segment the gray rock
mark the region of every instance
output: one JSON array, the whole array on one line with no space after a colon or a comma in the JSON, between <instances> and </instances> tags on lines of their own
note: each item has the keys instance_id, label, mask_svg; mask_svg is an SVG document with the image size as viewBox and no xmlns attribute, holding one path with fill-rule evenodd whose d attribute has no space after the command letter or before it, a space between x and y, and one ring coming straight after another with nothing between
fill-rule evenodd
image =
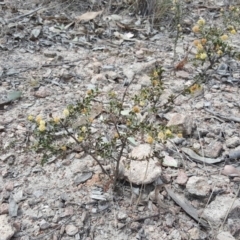
<instances>
[{"instance_id":1,"label":"gray rock","mask_svg":"<svg viewBox=\"0 0 240 240\"><path fill-rule=\"evenodd\" d=\"M6 203L2 203L0 206L0 215L3 214L8 214L9 205Z\"/></svg>"},{"instance_id":2,"label":"gray rock","mask_svg":"<svg viewBox=\"0 0 240 240\"><path fill-rule=\"evenodd\" d=\"M41 27L37 27L35 28L31 31L30 38L32 40L36 40L39 36L41 32L42 28Z\"/></svg>"},{"instance_id":3,"label":"gray rock","mask_svg":"<svg viewBox=\"0 0 240 240\"><path fill-rule=\"evenodd\" d=\"M40 226L40 229L43 230L48 229L50 225L46 220L42 219L39 226Z\"/></svg>"},{"instance_id":4,"label":"gray rock","mask_svg":"<svg viewBox=\"0 0 240 240\"><path fill-rule=\"evenodd\" d=\"M188 232L190 236L190 239L194 240L198 240L199 238L200 232L199 228L193 227L195 228L190 229Z\"/></svg>"},{"instance_id":5,"label":"gray rock","mask_svg":"<svg viewBox=\"0 0 240 240\"><path fill-rule=\"evenodd\" d=\"M210 145L208 145L204 151L205 156L211 158L218 158L220 155L223 148L223 147L222 143L217 141L217 142L210 143ZM201 150L199 153L201 154Z\"/></svg>"},{"instance_id":6,"label":"gray rock","mask_svg":"<svg viewBox=\"0 0 240 240\"><path fill-rule=\"evenodd\" d=\"M205 209L203 213L203 217L211 223L212 225L217 226L220 224L226 215L228 211L231 206L232 206L232 208L233 209L237 207L240 207L240 199L236 199L234 203L233 202L234 201L234 199L229 196L223 195L219 196L217 196L215 200L210 203ZM233 203L233 207L232 205L232 203Z\"/></svg>"},{"instance_id":7,"label":"gray rock","mask_svg":"<svg viewBox=\"0 0 240 240\"><path fill-rule=\"evenodd\" d=\"M189 79L189 73L186 71L180 70L182 71L177 71L176 74L177 78Z\"/></svg>"},{"instance_id":8,"label":"gray rock","mask_svg":"<svg viewBox=\"0 0 240 240\"><path fill-rule=\"evenodd\" d=\"M65 229L67 235L70 236L74 236L76 233L77 235L78 229L76 226L72 225L67 225Z\"/></svg>"},{"instance_id":9,"label":"gray rock","mask_svg":"<svg viewBox=\"0 0 240 240\"><path fill-rule=\"evenodd\" d=\"M135 74L133 70L132 72L132 70L128 68L124 68L123 73L127 78L129 82L131 82Z\"/></svg>"},{"instance_id":10,"label":"gray rock","mask_svg":"<svg viewBox=\"0 0 240 240\"><path fill-rule=\"evenodd\" d=\"M176 113L171 116L169 121L167 125L169 127L175 126L179 128L177 129L180 131L182 131L184 137L185 136L191 135L193 127L193 123L192 118L190 115L185 115L177 113Z\"/></svg>"},{"instance_id":11,"label":"gray rock","mask_svg":"<svg viewBox=\"0 0 240 240\"><path fill-rule=\"evenodd\" d=\"M21 201L22 199L23 201L23 190L20 190L16 192L13 196L14 199L17 203Z\"/></svg>"},{"instance_id":12,"label":"gray rock","mask_svg":"<svg viewBox=\"0 0 240 240\"><path fill-rule=\"evenodd\" d=\"M45 51L44 52L44 56L48 58L53 58L57 56L56 52L47 50Z\"/></svg>"},{"instance_id":13,"label":"gray rock","mask_svg":"<svg viewBox=\"0 0 240 240\"><path fill-rule=\"evenodd\" d=\"M0 236L0 240L10 240L11 238L14 234L16 230L16 229L12 227L12 225L8 222L8 218L7 215L0 215L0 231L1 235Z\"/></svg>"},{"instance_id":14,"label":"gray rock","mask_svg":"<svg viewBox=\"0 0 240 240\"><path fill-rule=\"evenodd\" d=\"M117 219L119 220L123 220L127 218L129 216L124 212L120 211L117 215Z\"/></svg>"},{"instance_id":15,"label":"gray rock","mask_svg":"<svg viewBox=\"0 0 240 240\"><path fill-rule=\"evenodd\" d=\"M149 76L145 74L143 74L143 75L139 77L138 83L141 84L142 87L146 87L150 85L151 85L151 81Z\"/></svg>"},{"instance_id":16,"label":"gray rock","mask_svg":"<svg viewBox=\"0 0 240 240\"><path fill-rule=\"evenodd\" d=\"M234 219L230 218L227 220L227 224L228 228L227 228L230 232L235 238L240 239L240 219L238 216L238 219Z\"/></svg>"},{"instance_id":17,"label":"gray rock","mask_svg":"<svg viewBox=\"0 0 240 240\"><path fill-rule=\"evenodd\" d=\"M37 198L41 197L44 193L42 190L35 190L33 193L33 195Z\"/></svg>"},{"instance_id":18,"label":"gray rock","mask_svg":"<svg viewBox=\"0 0 240 240\"><path fill-rule=\"evenodd\" d=\"M171 214L167 214L165 218L166 220L166 226L171 227L172 227L174 222L175 222L176 219L175 216L174 216Z\"/></svg>"},{"instance_id":19,"label":"gray rock","mask_svg":"<svg viewBox=\"0 0 240 240\"><path fill-rule=\"evenodd\" d=\"M10 198L9 203L9 207L8 212L9 210L9 216L14 217L18 216L17 215L18 210L18 206L14 199L12 198Z\"/></svg>"},{"instance_id":20,"label":"gray rock","mask_svg":"<svg viewBox=\"0 0 240 240\"><path fill-rule=\"evenodd\" d=\"M235 240L235 238L228 232L221 232L217 235L216 240Z\"/></svg>"},{"instance_id":21,"label":"gray rock","mask_svg":"<svg viewBox=\"0 0 240 240\"><path fill-rule=\"evenodd\" d=\"M87 172L85 173L77 174L77 175L74 179L75 186L76 185L78 185L85 182L92 177L93 173L91 172Z\"/></svg>"},{"instance_id":22,"label":"gray rock","mask_svg":"<svg viewBox=\"0 0 240 240\"><path fill-rule=\"evenodd\" d=\"M208 183L204 177L200 177L195 176L191 177L190 177L187 183L186 188L188 192L191 197L195 197L202 198L207 197L210 191L210 187Z\"/></svg>"},{"instance_id":23,"label":"gray rock","mask_svg":"<svg viewBox=\"0 0 240 240\"><path fill-rule=\"evenodd\" d=\"M226 140L226 146L230 148L232 148L236 147L240 145L240 138L236 136L232 137Z\"/></svg>"}]
</instances>

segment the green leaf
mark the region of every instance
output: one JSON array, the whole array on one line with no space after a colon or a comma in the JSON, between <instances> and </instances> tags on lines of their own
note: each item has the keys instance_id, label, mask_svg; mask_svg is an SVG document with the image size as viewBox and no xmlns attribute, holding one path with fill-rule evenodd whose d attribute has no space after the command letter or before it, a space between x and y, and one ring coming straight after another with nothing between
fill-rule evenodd
<instances>
[{"instance_id":1,"label":"green leaf","mask_svg":"<svg viewBox=\"0 0 240 240\"><path fill-rule=\"evenodd\" d=\"M121 115L125 116L129 115L129 114L131 110L127 109L129 110L125 110L121 111Z\"/></svg>"},{"instance_id":2,"label":"green leaf","mask_svg":"<svg viewBox=\"0 0 240 240\"><path fill-rule=\"evenodd\" d=\"M128 137L127 139L129 143L135 146L139 145L139 143L134 140L136 139L132 137Z\"/></svg>"},{"instance_id":3,"label":"green leaf","mask_svg":"<svg viewBox=\"0 0 240 240\"><path fill-rule=\"evenodd\" d=\"M18 91L14 91L9 93L8 93L7 97L7 101L13 101L21 97L22 93L23 92Z\"/></svg>"}]
</instances>

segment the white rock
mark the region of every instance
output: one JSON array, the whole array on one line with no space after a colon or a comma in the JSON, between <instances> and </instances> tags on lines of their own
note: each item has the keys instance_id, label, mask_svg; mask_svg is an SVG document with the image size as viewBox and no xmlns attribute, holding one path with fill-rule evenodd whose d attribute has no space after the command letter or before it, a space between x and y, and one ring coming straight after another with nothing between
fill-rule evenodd
<instances>
[{"instance_id":1,"label":"white rock","mask_svg":"<svg viewBox=\"0 0 240 240\"><path fill-rule=\"evenodd\" d=\"M11 238L14 234L16 230L12 226L8 221L8 219L7 215L0 215L0 231L1 235L0 236L0 240L10 240Z\"/></svg>"},{"instance_id":2,"label":"white rock","mask_svg":"<svg viewBox=\"0 0 240 240\"><path fill-rule=\"evenodd\" d=\"M125 162L122 158L120 167L121 169L121 173L122 177L128 180L128 181L138 185L143 184L147 184L152 182L156 180L161 174L161 168L158 163L157 159L151 157L152 153L151 145L147 144L141 144L133 149L129 156L129 159ZM150 156L149 160L146 159Z\"/></svg>"},{"instance_id":3,"label":"white rock","mask_svg":"<svg viewBox=\"0 0 240 240\"><path fill-rule=\"evenodd\" d=\"M220 232L217 236L216 240L235 240L235 238L228 232Z\"/></svg>"},{"instance_id":4,"label":"white rock","mask_svg":"<svg viewBox=\"0 0 240 240\"><path fill-rule=\"evenodd\" d=\"M240 138L236 136L229 138L226 140L226 146L230 148L232 148L236 147L240 145Z\"/></svg>"},{"instance_id":5,"label":"white rock","mask_svg":"<svg viewBox=\"0 0 240 240\"><path fill-rule=\"evenodd\" d=\"M123 220L127 218L128 216L126 213L121 211L121 213L120 211L117 215L117 219L119 220Z\"/></svg>"},{"instance_id":6,"label":"white rock","mask_svg":"<svg viewBox=\"0 0 240 240\"><path fill-rule=\"evenodd\" d=\"M65 229L67 235L72 236L73 236L78 232L78 228L76 226L72 225L67 225Z\"/></svg>"},{"instance_id":7,"label":"white rock","mask_svg":"<svg viewBox=\"0 0 240 240\"><path fill-rule=\"evenodd\" d=\"M205 197L209 194L210 190L210 187L208 183L204 177L200 177L195 176L191 177L190 177L187 183L186 188L189 194L193 196L194 197Z\"/></svg>"}]
</instances>

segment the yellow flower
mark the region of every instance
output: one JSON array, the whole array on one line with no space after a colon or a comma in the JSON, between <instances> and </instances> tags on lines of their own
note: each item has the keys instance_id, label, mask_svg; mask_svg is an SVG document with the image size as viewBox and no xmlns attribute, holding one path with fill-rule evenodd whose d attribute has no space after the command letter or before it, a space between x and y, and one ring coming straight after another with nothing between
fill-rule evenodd
<instances>
[{"instance_id":1,"label":"yellow flower","mask_svg":"<svg viewBox=\"0 0 240 240\"><path fill-rule=\"evenodd\" d=\"M142 107L146 104L145 103L144 101L140 101L139 105Z\"/></svg>"},{"instance_id":2,"label":"yellow flower","mask_svg":"<svg viewBox=\"0 0 240 240\"><path fill-rule=\"evenodd\" d=\"M67 147L65 146L61 146L61 149L64 151L68 150L67 149Z\"/></svg>"},{"instance_id":3,"label":"yellow flower","mask_svg":"<svg viewBox=\"0 0 240 240\"><path fill-rule=\"evenodd\" d=\"M178 133L177 135L180 139L181 138L183 137L182 133Z\"/></svg>"},{"instance_id":4,"label":"yellow flower","mask_svg":"<svg viewBox=\"0 0 240 240\"><path fill-rule=\"evenodd\" d=\"M95 120L93 118L89 118L89 122L91 123Z\"/></svg>"},{"instance_id":5,"label":"yellow flower","mask_svg":"<svg viewBox=\"0 0 240 240\"><path fill-rule=\"evenodd\" d=\"M158 72L156 71L153 72L153 77L156 78L158 77Z\"/></svg>"},{"instance_id":6,"label":"yellow flower","mask_svg":"<svg viewBox=\"0 0 240 240\"><path fill-rule=\"evenodd\" d=\"M197 38L196 40L193 41L193 44L196 46L201 43L200 42Z\"/></svg>"},{"instance_id":7,"label":"yellow flower","mask_svg":"<svg viewBox=\"0 0 240 240\"><path fill-rule=\"evenodd\" d=\"M81 143L84 139L84 137L80 136L78 138L79 143L80 141Z\"/></svg>"},{"instance_id":8,"label":"yellow flower","mask_svg":"<svg viewBox=\"0 0 240 240\"><path fill-rule=\"evenodd\" d=\"M165 135L168 137L171 137L172 136L172 132L168 129L165 131Z\"/></svg>"},{"instance_id":9,"label":"yellow flower","mask_svg":"<svg viewBox=\"0 0 240 240\"><path fill-rule=\"evenodd\" d=\"M200 27L201 26L205 25L205 20L202 18L200 18L197 23Z\"/></svg>"},{"instance_id":10,"label":"yellow flower","mask_svg":"<svg viewBox=\"0 0 240 240\"><path fill-rule=\"evenodd\" d=\"M85 108L81 110L82 115L83 114L86 114L87 113L87 109Z\"/></svg>"},{"instance_id":11,"label":"yellow flower","mask_svg":"<svg viewBox=\"0 0 240 240\"><path fill-rule=\"evenodd\" d=\"M40 127L41 125L45 126L45 121L44 120L40 120L39 123Z\"/></svg>"},{"instance_id":12,"label":"yellow flower","mask_svg":"<svg viewBox=\"0 0 240 240\"><path fill-rule=\"evenodd\" d=\"M152 84L154 87L157 86L158 82L157 80L152 80Z\"/></svg>"},{"instance_id":13,"label":"yellow flower","mask_svg":"<svg viewBox=\"0 0 240 240\"><path fill-rule=\"evenodd\" d=\"M131 125L131 121L128 119L127 118L126 125L129 126Z\"/></svg>"},{"instance_id":14,"label":"yellow flower","mask_svg":"<svg viewBox=\"0 0 240 240\"><path fill-rule=\"evenodd\" d=\"M218 44L215 46L215 50L219 50L220 46Z\"/></svg>"},{"instance_id":15,"label":"yellow flower","mask_svg":"<svg viewBox=\"0 0 240 240\"><path fill-rule=\"evenodd\" d=\"M218 55L222 55L224 53L220 50L218 50L217 53Z\"/></svg>"},{"instance_id":16,"label":"yellow flower","mask_svg":"<svg viewBox=\"0 0 240 240\"><path fill-rule=\"evenodd\" d=\"M197 84L194 84L194 85L189 88L189 89L192 94L197 91L200 90L201 90L201 85Z\"/></svg>"},{"instance_id":17,"label":"yellow flower","mask_svg":"<svg viewBox=\"0 0 240 240\"><path fill-rule=\"evenodd\" d=\"M116 139L119 138L119 135L116 131L114 134L114 138Z\"/></svg>"},{"instance_id":18,"label":"yellow flower","mask_svg":"<svg viewBox=\"0 0 240 240\"><path fill-rule=\"evenodd\" d=\"M202 44L198 44L197 47L198 51L204 50L203 49L203 48Z\"/></svg>"},{"instance_id":19,"label":"yellow flower","mask_svg":"<svg viewBox=\"0 0 240 240\"><path fill-rule=\"evenodd\" d=\"M70 114L68 109L64 109L63 113L65 117L68 117L69 115Z\"/></svg>"},{"instance_id":20,"label":"yellow flower","mask_svg":"<svg viewBox=\"0 0 240 240\"><path fill-rule=\"evenodd\" d=\"M46 129L45 125L41 124L43 125L39 125L38 130L39 128L39 131L43 132L43 131L47 130Z\"/></svg>"},{"instance_id":21,"label":"yellow flower","mask_svg":"<svg viewBox=\"0 0 240 240\"><path fill-rule=\"evenodd\" d=\"M181 32L182 30L182 28L180 24L177 25L179 31Z\"/></svg>"},{"instance_id":22,"label":"yellow flower","mask_svg":"<svg viewBox=\"0 0 240 240\"><path fill-rule=\"evenodd\" d=\"M200 53L199 58L203 60L206 59L207 55L206 53Z\"/></svg>"},{"instance_id":23,"label":"yellow flower","mask_svg":"<svg viewBox=\"0 0 240 240\"><path fill-rule=\"evenodd\" d=\"M224 41L228 39L228 35L225 34L220 37L222 41Z\"/></svg>"},{"instance_id":24,"label":"yellow flower","mask_svg":"<svg viewBox=\"0 0 240 240\"><path fill-rule=\"evenodd\" d=\"M83 126L81 129L81 130L84 134L87 130L86 126Z\"/></svg>"},{"instance_id":25,"label":"yellow flower","mask_svg":"<svg viewBox=\"0 0 240 240\"><path fill-rule=\"evenodd\" d=\"M60 118L58 117L54 117L53 120L55 124L58 124L60 122Z\"/></svg>"},{"instance_id":26,"label":"yellow flower","mask_svg":"<svg viewBox=\"0 0 240 240\"><path fill-rule=\"evenodd\" d=\"M140 108L138 106L134 106L132 110L134 113L139 113L140 112Z\"/></svg>"},{"instance_id":27,"label":"yellow flower","mask_svg":"<svg viewBox=\"0 0 240 240\"><path fill-rule=\"evenodd\" d=\"M42 118L39 114L35 119L38 124L39 124L42 119Z\"/></svg>"},{"instance_id":28,"label":"yellow flower","mask_svg":"<svg viewBox=\"0 0 240 240\"><path fill-rule=\"evenodd\" d=\"M162 131L158 133L158 139L160 140L164 140L165 139L165 135Z\"/></svg>"},{"instance_id":29,"label":"yellow flower","mask_svg":"<svg viewBox=\"0 0 240 240\"><path fill-rule=\"evenodd\" d=\"M150 144L153 144L154 140L149 134L146 139L146 142Z\"/></svg>"},{"instance_id":30,"label":"yellow flower","mask_svg":"<svg viewBox=\"0 0 240 240\"><path fill-rule=\"evenodd\" d=\"M198 33L199 31L199 26L195 25L192 29L192 30L194 33Z\"/></svg>"},{"instance_id":31,"label":"yellow flower","mask_svg":"<svg viewBox=\"0 0 240 240\"><path fill-rule=\"evenodd\" d=\"M113 98L114 97L116 97L116 95L115 91L111 91L110 93L109 91L109 96Z\"/></svg>"},{"instance_id":32,"label":"yellow flower","mask_svg":"<svg viewBox=\"0 0 240 240\"><path fill-rule=\"evenodd\" d=\"M201 39L202 46L203 45L205 45L207 41L207 40L208 39L205 38Z\"/></svg>"},{"instance_id":33,"label":"yellow flower","mask_svg":"<svg viewBox=\"0 0 240 240\"><path fill-rule=\"evenodd\" d=\"M29 115L28 118L29 121L33 121L34 117L31 115Z\"/></svg>"},{"instance_id":34,"label":"yellow flower","mask_svg":"<svg viewBox=\"0 0 240 240\"><path fill-rule=\"evenodd\" d=\"M91 95L93 92L93 90L91 89L89 90L87 90L87 95Z\"/></svg>"},{"instance_id":35,"label":"yellow flower","mask_svg":"<svg viewBox=\"0 0 240 240\"><path fill-rule=\"evenodd\" d=\"M237 30L233 29L229 32L232 34L236 34L236 31Z\"/></svg>"}]
</instances>

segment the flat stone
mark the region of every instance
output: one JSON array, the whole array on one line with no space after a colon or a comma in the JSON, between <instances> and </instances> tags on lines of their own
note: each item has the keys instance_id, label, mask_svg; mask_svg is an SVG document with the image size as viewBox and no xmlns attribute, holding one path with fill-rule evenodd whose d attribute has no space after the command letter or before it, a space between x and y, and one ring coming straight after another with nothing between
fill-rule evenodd
<instances>
[{"instance_id":1,"label":"flat stone","mask_svg":"<svg viewBox=\"0 0 240 240\"><path fill-rule=\"evenodd\" d=\"M16 230L8 221L8 219L7 215L0 215L0 234L1 232L0 239L3 240L10 240L11 238L14 234Z\"/></svg>"},{"instance_id":2,"label":"flat stone","mask_svg":"<svg viewBox=\"0 0 240 240\"><path fill-rule=\"evenodd\" d=\"M195 228L190 229L188 232L190 236L190 239L194 240L198 240L199 239L200 231L198 228L194 227Z\"/></svg>"},{"instance_id":3,"label":"flat stone","mask_svg":"<svg viewBox=\"0 0 240 240\"><path fill-rule=\"evenodd\" d=\"M228 232L220 232L217 236L216 240L235 240L235 238Z\"/></svg>"},{"instance_id":4,"label":"flat stone","mask_svg":"<svg viewBox=\"0 0 240 240\"><path fill-rule=\"evenodd\" d=\"M176 181L177 184L181 185L185 185L187 183L188 177L184 170L183 169L179 169L178 174Z\"/></svg>"},{"instance_id":5,"label":"flat stone","mask_svg":"<svg viewBox=\"0 0 240 240\"><path fill-rule=\"evenodd\" d=\"M6 182L5 189L8 191L12 191L14 188L14 183L12 182L8 182L7 184Z\"/></svg>"},{"instance_id":6,"label":"flat stone","mask_svg":"<svg viewBox=\"0 0 240 240\"><path fill-rule=\"evenodd\" d=\"M53 58L57 56L56 52L47 50L45 51L44 52L44 56L48 58Z\"/></svg>"},{"instance_id":7,"label":"flat stone","mask_svg":"<svg viewBox=\"0 0 240 240\"><path fill-rule=\"evenodd\" d=\"M199 110L203 108L204 106L204 102L200 101L201 102L197 102L194 107Z\"/></svg>"},{"instance_id":8,"label":"flat stone","mask_svg":"<svg viewBox=\"0 0 240 240\"><path fill-rule=\"evenodd\" d=\"M227 221L227 224L228 228L227 228L230 232L236 239L240 239L240 220L239 216L238 219L234 219L229 217Z\"/></svg>"},{"instance_id":9,"label":"flat stone","mask_svg":"<svg viewBox=\"0 0 240 240\"><path fill-rule=\"evenodd\" d=\"M186 136L191 135L193 127L193 123L192 118L190 115L185 115L177 113L171 115L169 121L167 125L168 127L177 126L179 131L182 131L183 135Z\"/></svg>"},{"instance_id":10,"label":"flat stone","mask_svg":"<svg viewBox=\"0 0 240 240\"><path fill-rule=\"evenodd\" d=\"M230 148L232 148L236 147L240 145L240 138L236 136L229 138L226 140L226 146Z\"/></svg>"},{"instance_id":11,"label":"flat stone","mask_svg":"<svg viewBox=\"0 0 240 240\"><path fill-rule=\"evenodd\" d=\"M221 196L217 196L215 200L210 203L204 210L203 213L203 217L212 224L212 225L217 226L222 222L226 215L230 207L232 207L232 209L240 207L240 199L236 199L235 202L234 199L232 197L225 195L219 195ZM233 206L232 205L233 202Z\"/></svg>"},{"instance_id":12,"label":"flat stone","mask_svg":"<svg viewBox=\"0 0 240 240\"><path fill-rule=\"evenodd\" d=\"M9 203L9 207L8 212L9 210L9 216L16 217L17 215L18 210L18 206L14 199L12 198L10 198Z\"/></svg>"},{"instance_id":13,"label":"flat stone","mask_svg":"<svg viewBox=\"0 0 240 240\"><path fill-rule=\"evenodd\" d=\"M65 229L67 235L70 236L74 236L76 233L77 235L78 229L76 226L72 225L67 225Z\"/></svg>"},{"instance_id":14,"label":"flat stone","mask_svg":"<svg viewBox=\"0 0 240 240\"><path fill-rule=\"evenodd\" d=\"M146 87L151 85L151 81L149 76L145 74L143 74L143 75L139 77L138 83L141 84L142 87Z\"/></svg>"},{"instance_id":15,"label":"flat stone","mask_svg":"<svg viewBox=\"0 0 240 240\"><path fill-rule=\"evenodd\" d=\"M187 183L186 188L190 196L195 197L202 198L207 197L210 191L210 187L208 183L204 177L200 177L194 176L192 177L190 177Z\"/></svg>"},{"instance_id":16,"label":"flat stone","mask_svg":"<svg viewBox=\"0 0 240 240\"><path fill-rule=\"evenodd\" d=\"M8 214L9 205L6 203L2 203L0 206L0 214Z\"/></svg>"},{"instance_id":17,"label":"flat stone","mask_svg":"<svg viewBox=\"0 0 240 240\"><path fill-rule=\"evenodd\" d=\"M48 229L50 225L46 220L42 219L40 223L40 229L43 230Z\"/></svg>"},{"instance_id":18,"label":"flat stone","mask_svg":"<svg viewBox=\"0 0 240 240\"><path fill-rule=\"evenodd\" d=\"M182 71L178 71L177 70L176 75L178 78L189 79L189 73L185 71L181 70Z\"/></svg>"},{"instance_id":19,"label":"flat stone","mask_svg":"<svg viewBox=\"0 0 240 240\"><path fill-rule=\"evenodd\" d=\"M119 220L123 220L127 218L129 216L124 212L120 211L117 215L117 219Z\"/></svg>"},{"instance_id":20,"label":"flat stone","mask_svg":"<svg viewBox=\"0 0 240 240\"><path fill-rule=\"evenodd\" d=\"M220 155L223 148L223 147L222 143L217 141L217 142L210 143L206 148L204 151L205 157L214 158L218 158ZM201 154L201 150L199 153Z\"/></svg>"},{"instance_id":21,"label":"flat stone","mask_svg":"<svg viewBox=\"0 0 240 240\"><path fill-rule=\"evenodd\" d=\"M41 86L38 91L37 90L34 94L34 96L40 98L44 98L51 95L51 93L48 88L44 87Z\"/></svg>"}]
</instances>

